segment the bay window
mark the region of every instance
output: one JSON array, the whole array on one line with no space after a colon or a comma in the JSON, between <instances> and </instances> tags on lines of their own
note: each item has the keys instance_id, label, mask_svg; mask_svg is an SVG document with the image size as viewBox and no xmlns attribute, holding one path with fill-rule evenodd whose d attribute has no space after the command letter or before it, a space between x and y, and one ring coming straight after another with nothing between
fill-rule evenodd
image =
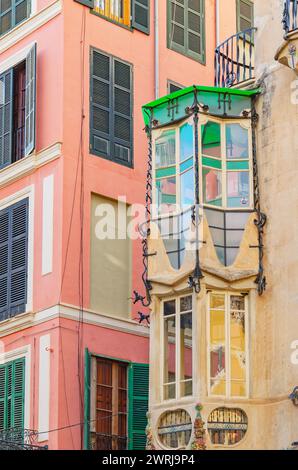
<instances>
[{"instance_id":1,"label":"bay window","mask_svg":"<svg viewBox=\"0 0 298 470\"><path fill-rule=\"evenodd\" d=\"M193 341L192 332L192 296L190 295L163 302L162 322L163 340L164 349L163 354L164 360L163 371L163 400L177 399L193 395L193 372L192 345Z\"/></svg>"},{"instance_id":2,"label":"bay window","mask_svg":"<svg viewBox=\"0 0 298 470\"><path fill-rule=\"evenodd\" d=\"M217 396L239 398L247 397L248 393L247 379L248 381L247 335L248 326L247 323L248 297L242 294L226 292L209 292L208 325L208 370L209 382L208 387L210 396Z\"/></svg>"}]
</instances>

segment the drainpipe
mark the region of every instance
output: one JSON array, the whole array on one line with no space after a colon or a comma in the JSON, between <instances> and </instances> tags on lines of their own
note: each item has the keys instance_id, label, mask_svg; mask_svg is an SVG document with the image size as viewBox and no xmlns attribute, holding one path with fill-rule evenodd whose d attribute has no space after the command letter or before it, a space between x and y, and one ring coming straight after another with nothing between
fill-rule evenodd
<instances>
[{"instance_id":1,"label":"drainpipe","mask_svg":"<svg viewBox=\"0 0 298 470\"><path fill-rule=\"evenodd\" d=\"M155 99L159 99L159 19L158 4L158 0L155 0L154 3L154 57L154 72L155 78L154 76L155 86Z\"/></svg>"},{"instance_id":2,"label":"drainpipe","mask_svg":"<svg viewBox=\"0 0 298 470\"><path fill-rule=\"evenodd\" d=\"M219 45L220 41L220 0L216 0L216 35L216 47Z\"/></svg>"}]
</instances>

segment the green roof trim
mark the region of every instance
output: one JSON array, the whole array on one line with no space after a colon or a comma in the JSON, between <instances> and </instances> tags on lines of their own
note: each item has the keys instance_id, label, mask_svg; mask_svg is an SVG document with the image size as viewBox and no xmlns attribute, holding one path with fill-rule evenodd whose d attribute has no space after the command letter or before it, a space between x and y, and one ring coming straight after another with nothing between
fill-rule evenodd
<instances>
[{"instance_id":1,"label":"green roof trim","mask_svg":"<svg viewBox=\"0 0 298 470\"><path fill-rule=\"evenodd\" d=\"M194 85L164 96L147 104L142 107L143 115L146 126L149 124L149 118L146 112L151 110L174 99L193 93L195 90L199 92L213 93L234 95L246 97L252 97L256 95L261 93L261 89L259 88L249 90L245 90L229 88L212 87L204 86L198 86Z\"/></svg>"}]
</instances>

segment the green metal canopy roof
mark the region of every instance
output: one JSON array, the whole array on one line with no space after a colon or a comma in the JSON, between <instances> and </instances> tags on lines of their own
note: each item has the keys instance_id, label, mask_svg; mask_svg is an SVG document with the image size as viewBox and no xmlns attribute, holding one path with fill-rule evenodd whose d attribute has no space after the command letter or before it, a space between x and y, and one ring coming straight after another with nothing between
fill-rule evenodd
<instances>
[{"instance_id":1,"label":"green metal canopy roof","mask_svg":"<svg viewBox=\"0 0 298 470\"><path fill-rule=\"evenodd\" d=\"M149 123L149 118L147 112L168 103L171 100L183 97L186 95L194 93L194 91L206 93L221 94L243 97L249 98L261 93L261 89L259 88L249 90L245 90L229 88L212 87L204 86L200 86L194 85L183 89L164 96L147 104L142 107L144 120L146 125L150 124Z\"/></svg>"}]
</instances>

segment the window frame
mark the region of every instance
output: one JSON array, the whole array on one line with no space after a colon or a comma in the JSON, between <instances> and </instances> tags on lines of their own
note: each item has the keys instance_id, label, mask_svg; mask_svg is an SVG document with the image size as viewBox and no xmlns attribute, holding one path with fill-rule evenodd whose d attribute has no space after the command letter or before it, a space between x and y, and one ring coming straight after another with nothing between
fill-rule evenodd
<instances>
[{"instance_id":1,"label":"window frame","mask_svg":"<svg viewBox=\"0 0 298 470\"><path fill-rule=\"evenodd\" d=\"M250 27L251 28L255 27L254 26L254 3L250 0L236 0L236 23L237 33L241 33L243 31L241 27L241 19L245 19L246 21L251 22ZM251 19L241 14L241 2L252 8L252 17Z\"/></svg>"},{"instance_id":2,"label":"window frame","mask_svg":"<svg viewBox=\"0 0 298 470\"><path fill-rule=\"evenodd\" d=\"M132 169L134 168L134 69L133 64L113 55L92 46L90 48L90 80L89 101L90 105L89 116L90 116L89 123L89 148L90 154L104 159L114 163L119 164ZM114 66L115 62L122 63L130 67L130 104L131 108L130 121L130 159L128 162L118 159L111 155L111 147L115 144L114 125L112 126L113 136L111 132L111 123L114 119L115 113L115 95L114 91L115 87L115 81ZM110 76L109 85L110 100L109 113L109 117L110 133L108 137L106 135L101 137L109 142L109 155L105 155L93 148L93 136L100 134L94 134L92 125L93 119L93 82L94 72L93 57L94 52L100 54L109 58L109 72ZM120 140L117 137L116 140Z\"/></svg>"},{"instance_id":3,"label":"window frame","mask_svg":"<svg viewBox=\"0 0 298 470\"><path fill-rule=\"evenodd\" d=\"M183 30L184 30L184 46L178 44L173 41L172 36L172 25L171 10L173 1L175 2L176 0L167 0L167 48L183 55L200 63L205 66L206 62L206 35L205 0L200 0L201 4L201 12L200 16L201 20L201 32L200 36L201 48L201 54L197 53L188 49L188 40L187 36L189 31L188 26L188 0L187 1L187 5L184 6L184 22L185 22Z\"/></svg>"},{"instance_id":4,"label":"window frame","mask_svg":"<svg viewBox=\"0 0 298 470\"><path fill-rule=\"evenodd\" d=\"M199 156L199 176L200 200L203 208L216 209L225 212L242 212L254 210L253 185L253 160L252 137L252 129L250 119L223 119L210 116L205 116L199 121L198 132ZM240 171L249 173L250 204L246 207L227 207L226 203L221 206L216 206L203 202L203 166L206 167L203 163L202 146L202 136L201 129L202 125L206 125L209 121L221 125L221 150L222 156L221 160L222 164L222 199L227 201L227 174L226 141L226 126L230 124L238 124L244 129L248 130L248 159L234 159L234 161L248 161L248 170L229 170L232 171ZM181 191L180 168L180 134L180 129L187 123L193 126L193 118L190 117L176 124L165 126L159 129L153 129L152 169L153 178L152 195L153 212L152 215L154 219L162 219L171 216L178 216L183 212L181 202ZM164 178L156 178L156 141L163 133L171 130L176 132L176 147L175 151L176 163L176 171L175 175L176 181L176 210L170 213L159 213L157 204L156 191L157 190L156 181ZM193 146L195 144L194 133L193 134ZM195 165L195 154L194 156L194 167ZM195 173L194 175L194 185L195 183ZM175 165L172 165L164 169L174 166Z\"/></svg>"},{"instance_id":5,"label":"window frame","mask_svg":"<svg viewBox=\"0 0 298 470\"><path fill-rule=\"evenodd\" d=\"M21 25L30 18L36 13L36 0L29 0L29 5L27 13L27 17L17 24L14 23L10 29L3 33L0 32L0 41L2 40L1 39ZM14 18L15 20L15 13L16 5L17 7L16 2L21 3L21 0L13 0L13 7L11 8L12 14L12 19ZM7 11L11 10L9 9L10 10L5 10ZM1 14L0 19L2 16Z\"/></svg>"},{"instance_id":6,"label":"window frame","mask_svg":"<svg viewBox=\"0 0 298 470\"><path fill-rule=\"evenodd\" d=\"M207 291L207 319L206 323L207 345L207 394L209 398L213 398L220 399L225 398L231 400L247 400L250 396L250 358L249 354L250 334L250 322L249 322L251 303L251 297L249 293L236 291L228 291L212 290ZM245 366L246 376L246 394L242 396L235 396L231 395L231 388L230 365L231 360L230 321L230 315L229 300L231 296L243 296L245 304L245 358L246 362ZM211 377L210 368L211 364L210 357L211 348L210 341L210 303L211 295L225 295L225 355L226 385L226 391L225 395L216 395L211 392Z\"/></svg>"},{"instance_id":7,"label":"window frame","mask_svg":"<svg viewBox=\"0 0 298 470\"><path fill-rule=\"evenodd\" d=\"M114 18L108 14L102 13L98 7L94 5L94 7L90 9L91 14L98 16L112 23L130 31L137 30L147 35L150 35L150 12L151 8L150 4L150 0L148 0L148 7L141 3L140 5L143 9L148 11L148 27L143 26L136 21L136 14L135 16L136 5L138 2L138 0L122 0L127 3L125 9L127 9L126 15L126 19L122 23L121 18L117 19L114 14ZM106 9L109 11L111 6L109 4Z\"/></svg>"},{"instance_id":8,"label":"window frame","mask_svg":"<svg viewBox=\"0 0 298 470\"><path fill-rule=\"evenodd\" d=\"M196 305L194 295L190 292L181 295L169 297L161 300L160 305L160 328L161 360L162 366L160 369L160 392L161 402L171 403L172 402L183 402L191 400L195 395L196 380L195 365L195 337L194 333L196 330L196 325L195 321L196 315L194 314ZM192 395L181 395L181 383L188 381L181 380L181 342L179 341L181 328L180 327L180 320L181 316L180 305L180 299L186 297L192 297L192 380ZM165 383L165 363L166 359L165 354L165 318L170 318L175 316L175 370L176 374L175 385L175 398L171 398L169 399L165 398L165 386L173 383ZM175 315L164 316L164 303L175 300L176 306L176 310ZM182 312L182 315L190 312Z\"/></svg>"},{"instance_id":9,"label":"window frame","mask_svg":"<svg viewBox=\"0 0 298 470\"><path fill-rule=\"evenodd\" d=\"M176 82L170 79L168 79L167 82L167 90L168 94L175 93L173 92L179 91L185 88L183 85L179 84ZM174 91L172 91L170 90L171 86L175 86L173 87L180 88Z\"/></svg>"}]
</instances>

